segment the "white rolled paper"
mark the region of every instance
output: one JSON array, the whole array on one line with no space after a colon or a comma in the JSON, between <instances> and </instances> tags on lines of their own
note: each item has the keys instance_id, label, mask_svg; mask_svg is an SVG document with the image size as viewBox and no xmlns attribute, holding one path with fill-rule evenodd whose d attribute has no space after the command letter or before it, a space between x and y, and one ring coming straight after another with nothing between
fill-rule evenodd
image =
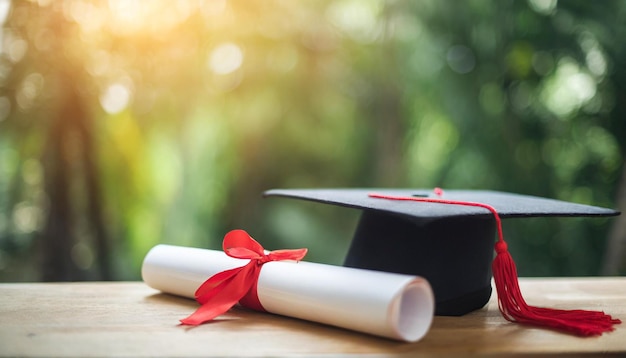
<instances>
[{"instance_id":1,"label":"white rolled paper","mask_svg":"<svg viewBox=\"0 0 626 358\"><path fill-rule=\"evenodd\" d=\"M305 262L283 261L272 261L264 264L258 279L257 294L260 302L267 312L298 318L399 340L413 342L422 338L429 330L434 314L434 297L429 283L422 277ZM194 299L195 290L209 277L221 271L245 265L249 260L231 258L221 251L166 245L156 245L145 257L142 268L142 278L148 286L164 292Z\"/></svg>"}]
</instances>

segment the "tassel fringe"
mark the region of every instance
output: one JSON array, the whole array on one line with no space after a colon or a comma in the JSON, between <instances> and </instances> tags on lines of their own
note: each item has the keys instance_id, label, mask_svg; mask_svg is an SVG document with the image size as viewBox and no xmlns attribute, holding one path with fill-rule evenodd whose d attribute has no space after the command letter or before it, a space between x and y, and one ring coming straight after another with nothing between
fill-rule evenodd
<instances>
[{"instance_id":1,"label":"tassel fringe","mask_svg":"<svg viewBox=\"0 0 626 358\"><path fill-rule=\"evenodd\" d=\"M614 325L622 323L619 319L615 319L601 311L573 310L564 310L529 306L522 296L517 277L517 269L504 241L497 241L496 246L496 257L492 265L494 279L498 296L499 307L503 317L509 321L559 330L582 336L594 336L614 330Z\"/></svg>"}]
</instances>

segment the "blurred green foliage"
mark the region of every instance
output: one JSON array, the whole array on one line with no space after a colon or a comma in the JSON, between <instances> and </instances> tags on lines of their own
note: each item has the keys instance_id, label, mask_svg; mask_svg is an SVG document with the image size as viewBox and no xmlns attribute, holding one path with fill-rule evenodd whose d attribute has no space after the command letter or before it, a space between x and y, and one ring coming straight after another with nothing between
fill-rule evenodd
<instances>
[{"instance_id":1,"label":"blurred green foliage","mask_svg":"<svg viewBox=\"0 0 626 358\"><path fill-rule=\"evenodd\" d=\"M614 208L625 153L626 55L626 1L490 0L446 1L348 0L182 1L5 1L0 2L0 14L3 21L0 61L0 281L108 279L138 279L142 257L157 242L219 249L225 231L245 228L269 249L309 246L308 260L341 264L359 213L309 203L260 198L263 190L280 187L431 187L504 190ZM505 222L505 231L521 275L599 275L612 219L550 219Z\"/></svg>"}]
</instances>

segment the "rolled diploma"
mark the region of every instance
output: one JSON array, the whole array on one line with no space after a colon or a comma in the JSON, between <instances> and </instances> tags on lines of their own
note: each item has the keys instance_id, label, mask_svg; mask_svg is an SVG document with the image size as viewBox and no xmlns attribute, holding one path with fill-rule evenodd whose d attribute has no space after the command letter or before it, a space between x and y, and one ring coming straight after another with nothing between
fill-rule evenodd
<instances>
[{"instance_id":1,"label":"rolled diploma","mask_svg":"<svg viewBox=\"0 0 626 358\"><path fill-rule=\"evenodd\" d=\"M414 342L423 337L430 327L434 313L434 297L429 283L422 277L305 262L282 261L264 263L258 280L257 293L260 302L267 312L317 322L403 341ZM164 292L194 299L195 290L207 279L218 272L245 265L249 261L229 257L221 251L166 245L156 245L145 257L142 268L142 278L148 286Z\"/></svg>"}]
</instances>

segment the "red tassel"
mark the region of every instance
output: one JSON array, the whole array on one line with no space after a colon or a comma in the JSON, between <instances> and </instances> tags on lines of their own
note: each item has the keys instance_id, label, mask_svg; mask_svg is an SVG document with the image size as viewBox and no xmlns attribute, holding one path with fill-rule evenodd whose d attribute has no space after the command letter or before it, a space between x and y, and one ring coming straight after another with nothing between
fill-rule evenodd
<instances>
[{"instance_id":1,"label":"red tassel","mask_svg":"<svg viewBox=\"0 0 626 358\"><path fill-rule=\"evenodd\" d=\"M500 239L495 246L497 255L492 264L492 269L498 297L499 307L502 314L509 321L555 329L572 333L581 336L589 336L600 335L605 332L614 331L613 325L621 323L620 319L615 319L601 311L573 310L564 310L529 306L524 300L518 283L516 266L507 248L507 243Z\"/></svg>"},{"instance_id":2,"label":"red tassel","mask_svg":"<svg viewBox=\"0 0 626 358\"><path fill-rule=\"evenodd\" d=\"M581 336L592 336L615 330L613 325L622 323L619 319L615 319L603 312L582 310L564 310L529 306L525 301L521 293L519 286L516 266L508 250L507 245L504 240L501 219L495 208L487 204L434 198L410 197L369 194L369 197L393 200L400 200L480 207L487 209L492 213L496 222L498 234L498 240L495 245L496 257L492 264L492 269L498 297L499 309L506 320L523 324L539 326L571 333ZM444 193L440 188L436 188L435 193L439 198Z\"/></svg>"}]
</instances>

